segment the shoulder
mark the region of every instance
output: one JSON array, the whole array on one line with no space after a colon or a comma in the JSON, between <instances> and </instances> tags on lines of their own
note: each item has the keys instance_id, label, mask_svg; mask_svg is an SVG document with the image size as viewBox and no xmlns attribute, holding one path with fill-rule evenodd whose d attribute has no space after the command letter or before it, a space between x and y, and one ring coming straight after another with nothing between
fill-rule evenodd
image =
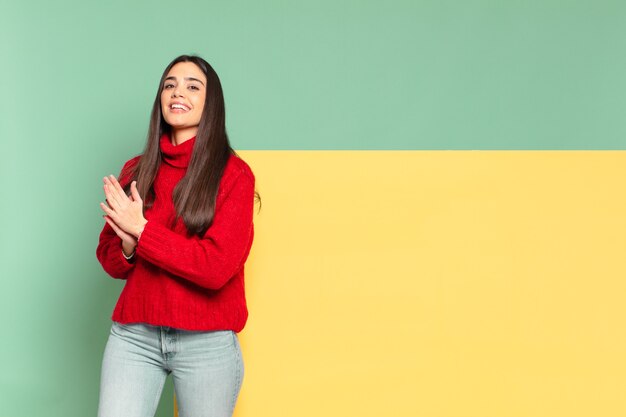
<instances>
[{"instance_id":1,"label":"shoulder","mask_svg":"<svg viewBox=\"0 0 626 417\"><path fill-rule=\"evenodd\" d=\"M123 165L123 170L126 169L132 169L136 167L139 162L141 155L138 155L125 162L124 167Z\"/></svg>"},{"instance_id":2,"label":"shoulder","mask_svg":"<svg viewBox=\"0 0 626 417\"><path fill-rule=\"evenodd\" d=\"M118 180L123 187L132 181L133 176L134 178L135 170L142 155L138 155L125 162L119 176Z\"/></svg>"},{"instance_id":3,"label":"shoulder","mask_svg":"<svg viewBox=\"0 0 626 417\"><path fill-rule=\"evenodd\" d=\"M221 179L218 194L218 199L220 199L230 195L232 190L236 189L245 194L254 193L255 181L254 175L249 165L238 156L234 154L231 154L228 160Z\"/></svg>"},{"instance_id":4,"label":"shoulder","mask_svg":"<svg viewBox=\"0 0 626 417\"><path fill-rule=\"evenodd\" d=\"M235 181L238 179L246 179L250 181L254 184L255 178L253 173L251 169L247 163L237 155L233 154L230 156L223 173L222 181L225 182Z\"/></svg>"}]
</instances>

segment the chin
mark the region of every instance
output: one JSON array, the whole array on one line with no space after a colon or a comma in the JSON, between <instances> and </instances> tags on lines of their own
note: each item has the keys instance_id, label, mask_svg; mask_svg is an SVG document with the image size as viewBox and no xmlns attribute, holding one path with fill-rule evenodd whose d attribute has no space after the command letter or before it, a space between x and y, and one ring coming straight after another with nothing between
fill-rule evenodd
<instances>
[{"instance_id":1,"label":"chin","mask_svg":"<svg viewBox=\"0 0 626 417\"><path fill-rule=\"evenodd\" d=\"M185 128L190 126L190 124L183 121L177 120L171 120L165 119L166 123L171 127L176 129Z\"/></svg>"}]
</instances>

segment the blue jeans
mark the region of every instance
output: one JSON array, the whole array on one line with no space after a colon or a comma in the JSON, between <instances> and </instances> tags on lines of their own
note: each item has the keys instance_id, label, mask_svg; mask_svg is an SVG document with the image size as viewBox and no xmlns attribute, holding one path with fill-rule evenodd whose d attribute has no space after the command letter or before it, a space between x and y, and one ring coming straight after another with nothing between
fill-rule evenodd
<instances>
[{"instance_id":1,"label":"blue jeans","mask_svg":"<svg viewBox=\"0 0 626 417\"><path fill-rule=\"evenodd\" d=\"M167 375L172 374L180 417L231 417L241 385L243 376L243 364L239 345L236 334L231 331L196 332L139 324L124 325L114 322L112 327L103 358L98 417L154 417Z\"/></svg>"}]
</instances>

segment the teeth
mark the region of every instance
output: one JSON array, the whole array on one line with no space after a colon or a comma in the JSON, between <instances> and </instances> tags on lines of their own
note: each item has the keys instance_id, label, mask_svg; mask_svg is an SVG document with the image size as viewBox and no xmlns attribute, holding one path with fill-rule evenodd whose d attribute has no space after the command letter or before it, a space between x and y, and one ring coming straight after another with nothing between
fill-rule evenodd
<instances>
[{"instance_id":1,"label":"teeth","mask_svg":"<svg viewBox=\"0 0 626 417\"><path fill-rule=\"evenodd\" d=\"M171 109L180 109L188 112L189 108L183 105L177 104L172 104L171 107Z\"/></svg>"}]
</instances>

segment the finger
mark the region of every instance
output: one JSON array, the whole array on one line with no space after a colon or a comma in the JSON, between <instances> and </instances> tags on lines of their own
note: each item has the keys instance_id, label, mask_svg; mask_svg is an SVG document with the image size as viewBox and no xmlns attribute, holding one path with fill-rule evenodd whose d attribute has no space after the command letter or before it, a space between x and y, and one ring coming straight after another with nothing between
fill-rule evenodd
<instances>
[{"instance_id":1,"label":"finger","mask_svg":"<svg viewBox=\"0 0 626 417\"><path fill-rule=\"evenodd\" d=\"M109 177L111 182L116 190L117 192L126 197L127 197L126 193L125 192L119 183L115 176L111 175Z\"/></svg>"},{"instance_id":2,"label":"finger","mask_svg":"<svg viewBox=\"0 0 626 417\"><path fill-rule=\"evenodd\" d=\"M110 213L114 213L114 211L106 204L102 202L99 203L101 209L102 209L105 214L110 216Z\"/></svg>"},{"instance_id":3,"label":"finger","mask_svg":"<svg viewBox=\"0 0 626 417\"><path fill-rule=\"evenodd\" d=\"M121 187L117 181L114 176L111 175L104 178L105 186L106 188L105 193L108 191L110 197L117 203L116 210L127 207L131 202L131 200Z\"/></svg>"},{"instance_id":4,"label":"finger","mask_svg":"<svg viewBox=\"0 0 626 417\"><path fill-rule=\"evenodd\" d=\"M106 216L105 215L105 220L111 227L118 236L122 239L129 239L132 237L129 235L120 228L110 217Z\"/></svg>"},{"instance_id":5,"label":"finger","mask_svg":"<svg viewBox=\"0 0 626 417\"><path fill-rule=\"evenodd\" d=\"M103 179L105 186L105 194L108 190L110 198L115 200L118 204L120 206L127 204L129 199L123 191L123 190L120 191L111 180L112 176L108 176Z\"/></svg>"},{"instance_id":6,"label":"finger","mask_svg":"<svg viewBox=\"0 0 626 417\"><path fill-rule=\"evenodd\" d=\"M109 209L108 208L109 212L108 213L105 211L106 215L103 216L107 222L107 223L111 224L111 223L115 224L114 231L115 230L116 230L116 234L122 238L126 237L130 239L133 238L129 233L125 231L123 227L119 224L120 220L119 216L115 215L117 214ZM105 210L105 206L104 208L103 206L103 210ZM118 230L115 229L116 227Z\"/></svg>"},{"instance_id":7,"label":"finger","mask_svg":"<svg viewBox=\"0 0 626 417\"><path fill-rule=\"evenodd\" d=\"M121 230L110 217L105 215L103 217L107 223L118 235Z\"/></svg>"},{"instance_id":8,"label":"finger","mask_svg":"<svg viewBox=\"0 0 626 417\"><path fill-rule=\"evenodd\" d=\"M133 181L131 184L131 194L133 198L133 201L137 202L142 203L142 200L137 188L136 181Z\"/></svg>"},{"instance_id":9,"label":"finger","mask_svg":"<svg viewBox=\"0 0 626 417\"><path fill-rule=\"evenodd\" d=\"M118 210L121 206L120 202L117 197L110 184L105 184L103 187L104 192L106 200L107 203L110 208L114 210Z\"/></svg>"},{"instance_id":10,"label":"finger","mask_svg":"<svg viewBox=\"0 0 626 417\"><path fill-rule=\"evenodd\" d=\"M108 216L104 216L105 221L107 222L116 233L117 234L124 233L114 221Z\"/></svg>"},{"instance_id":11,"label":"finger","mask_svg":"<svg viewBox=\"0 0 626 417\"><path fill-rule=\"evenodd\" d=\"M117 219L117 215L115 211L105 204L101 202L100 205L101 209L105 212L104 213L115 221Z\"/></svg>"}]
</instances>

